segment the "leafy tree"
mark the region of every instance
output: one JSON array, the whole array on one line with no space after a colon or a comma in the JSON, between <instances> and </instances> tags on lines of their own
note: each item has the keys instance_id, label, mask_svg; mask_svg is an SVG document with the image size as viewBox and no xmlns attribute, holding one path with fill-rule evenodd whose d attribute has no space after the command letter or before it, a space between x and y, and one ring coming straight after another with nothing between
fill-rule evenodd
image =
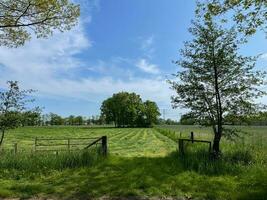
<instances>
[{"instance_id":1,"label":"leafy tree","mask_svg":"<svg viewBox=\"0 0 267 200\"><path fill-rule=\"evenodd\" d=\"M28 111L25 111L21 113L21 125L24 126L33 126L40 125L41 119L41 111L38 107L37 109Z\"/></svg>"},{"instance_id":2,"label":"leafy tree","mask_svg":"<svg viewBox=\"0 0 267 200\"><path fill-rule=\"evenodd\" d=\"M148 101L143 104L141 97L135 93L121 92L119 93L113 94L113 96L103 101L101 108L101 117L99 118L105 119L106 123L110 123L114 122L116 127L123 127L128 126L132 127L139 126L150 126L155 123L159 114L158 108L155 102Z\"/></svg>"},{"instance_id":3,"label":"leafy tree","mask_svg":"<svg viewBox=\"0 0 267 200\"><path fill-rule=\"evenodd\" d=\"M148 100L144 102L144 109L145 123L147 127L151 127L153 124L157 124L158 120L158 116L160 115L159 109L156 103L152 101L151 101Z\"/></svg>"},{"instance_id":4,"label":"leafy tree","mask_svg":"<svg viewBox=\"0 0 267 200\"><path fill-rule=\"evenodd\" d=\"M197 119L193 114L194 113L189 113L182 115L180 121L181 124L184 125L191 125L198 124Z\"/></svg>"},{"instance_id":5,"label":"leafy tree","mask_svg":"<svg viewBox=\"0 0 267 200\"><path fill-rule=\"evenodd\" d=\"M74 118L75 123L73 124L78 125L83 125L83 117L82 116L78 116Z\"/></svg>"},{"instance_id":6,"label":"leafy tree","mask_svg":"<svg viewBox=\"0 0 267 200\"><path fill-rule=\"evenodd\" d=\"M210 18L212 14L213 15L221 15L227 13L233 13L233 20L237 23L239 30L240 31L244 32L246 35L250 35L255 33L258 28L262 29L266 34L267 37L267 1L265 0L212 0L208 2L206 7L208 12L206 13L206 17ZM205 7L201 6L199 8L205 9Z\"/></svg>"},{"instance_id":7,"label":"leafy tree","mask_svg":"<svg viewBox=\"0 0 267 200\"><path fill-rule=\"evenodd\" d=\"M28 102L32 102L34 100L27 98L27 95L33 92L32 90L21 90L18 85L18 82L14 81L8 81L7 83L9 88L5 91L1 91L0 94L0 132L1 130L0 146L2 145L6 130L17 128L16 127L20 126L22 121L21 112L27 110L26 105Z\"/></svg>"},{"instance_id":8,"label":"leafy tree","mask_svg":"<svg viewBox=\"0 0 267 200\"><path fill-rule=\"evenodd\" d=\"M0 0L0 45L11 47L16 47L24 44L31 37L31 33L33 33L38 37L46 37L52 34L54 30L64 31L70 29L77 23L77 19L80 13L79 6L72 3L68 0Z\"/></svg>"},{"instance_id":9,"label":"leafy tree","mask_svg":"<svg viewBox=\"0 0 267 200\"><path fill-rule=\"evenodd\" d=\"M181 68L176 75L177 81L169 81L178 95L171 98L174 105L190 109L191 113L204 125L211 125L214 133L213 150L215 156L219 155L220 150L219 146L222 135L229 136L237 133L227 129L223 126L225 122L224 117L230 114L237 115L241 115L254 113L260 106L255 103L254 99L265 94L259 88L264 82L265 73L256 70L255 65L256 57L247 57L239 55L238 51L240 43L237 36L237 32L234 28L227 30L218 25L211 19L207 19L201 22L201 18L196 20L193 25L189 30L193 37L192 41L185 42L185 48L181 50L181 60L176 62Z\"/></svg>"},{"instance_id":10,"label":"leafy tree","mask_svg":"<svg viewBox=\"0 0 267 200\"><path fill-rule=\"evenodd\" d=\"M68 125L74 125L75 123L75 116L71 115L66 119Z\"/></svg>"},{"instance_id":11,"label":"leafy tree","mask_svg":"<svg viewBox=\"0 0 267 200\"><path fill-rule=\"evenodd\" d=\"M64 125L64 118L63 118L60 116L56 114L52 113L50 113L50 125Z\"/></svg>"}]
</instances>

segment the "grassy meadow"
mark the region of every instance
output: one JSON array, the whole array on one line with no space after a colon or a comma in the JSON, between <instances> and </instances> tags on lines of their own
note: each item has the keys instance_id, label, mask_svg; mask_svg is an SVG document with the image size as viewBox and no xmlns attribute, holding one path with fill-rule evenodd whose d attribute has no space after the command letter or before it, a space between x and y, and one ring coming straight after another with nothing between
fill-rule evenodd
<instances>
[{"instance_id":1,"label":"grassy meadow","mask_svg":"<svg viewBox=\"0 0 267 200\"><path fill-rule=\"evenodd\" d=\"M125 197L161 199L167 198L178 199L267 199L267 133L267 127L240 127L248 133L236 141L228 141L223 138L222 145L223 157L219 160L215 161L210 158L207 152L207 147L189 143L186 147L186 156L181 156L177 151L177 137L188 138L191 131L195 132L195 139L212 139L211 129L194 126L162 126L154 128L121 128L95 127L24 127L9 131L6 136L0 162L0 198L24 198L81 199L104 198L104 199ZM95 151L67 152L56 155L52 153L48 154L33 154L34 138L65 138L96 137L104 135L108 136L108 147L109 155L105 158L99 155ZM18 143L18 152L15 156L12 152L14 143Z\"/></svg>"}]
</instances>

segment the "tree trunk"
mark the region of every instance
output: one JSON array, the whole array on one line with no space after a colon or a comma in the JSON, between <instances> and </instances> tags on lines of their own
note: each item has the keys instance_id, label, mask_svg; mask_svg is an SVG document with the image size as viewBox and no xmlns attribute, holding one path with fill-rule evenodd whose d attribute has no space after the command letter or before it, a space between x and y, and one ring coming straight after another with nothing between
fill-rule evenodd
<instances>
[{"instance_id":1,"label":"tree trunk","mask_svg":"<svg viewBox=\"0 0 267 200\"><path fill-rule=\"evenodd\" d=\"M2 145L5 133L4 129L3 131L2 129L2 133L0 141L0 148L1 146Z\"/></svg>"},{"instance_id":2,"label":"tree trunk","mask_svg":"<svg viewBox=\"0 0 267 200\"><path fill-rule=\"evenodd\" d=\"M215 136L214 138L213 145L213 152L217 154L220 152L220 145L219 147L220 143L220 137L219 136Z\"/></svg>"},{"instance_id":3,"label":"tree trunk","mask_svg":"<svg viewBox=\"0 0 267 200\"><path fill-rule=\"evenodd\" d=\"M218 127L218 129L215 134L213 142L213 154L214 158L218 158L220 154L220 143L222 132L222 127Z\"/></svg>"}]
</instances>

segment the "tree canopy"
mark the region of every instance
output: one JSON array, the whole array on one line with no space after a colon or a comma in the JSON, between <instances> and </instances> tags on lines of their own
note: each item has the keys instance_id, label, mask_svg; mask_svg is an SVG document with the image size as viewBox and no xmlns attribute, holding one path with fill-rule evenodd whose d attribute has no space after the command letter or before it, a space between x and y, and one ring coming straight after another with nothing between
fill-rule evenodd
<instances>
[{"instance_id":1,"label":"tree canopy","mask_svg":"<svg viewBox=\"0 0 267 200\"><path fill-rule=\"evenodd\" d=\"M54 30L64 31L72 28L77 22L80 12L79 5L72 3L68 0L0 0L0 45L11 47L16 47L24 44L28 40L30 39L32 32L38 37L46 37L52 34Z\"/></svg>"},{"instance_id":2,"label":"tree canopy","mask_svg":"<svg viewBox=\"0 0 267 200\"><path fill-rule=\"evenodd\" d=\"M265 0L212 0L208 2L206 7L207 9L206 17L210 17L210 15L220 15L228 13L232 13L233 19L236 23L239 30L243 32L247 35L251 35L255 33L257 29L260 29L264 31L267 37L267 1Z\"/></svg>"},{"instance_id":3,"label":"tree canopy","mask_svg":"<svg viewBox=\"0 0 267 200\"><path fill-rule=\"evenodd\" d=\"M8 81L8 89L5 91L1 91L0 94L0 130L2 134L0 140L0 146L2 144L6 130L13 129L21 125L23 120L22 113L30 109L27 109L26 104L33 101L32 99L28 98L28 96L27 95L34 91L30 90L21 90L18 85L18 82L14 81Z\"/></svg>"},{"instance_id":4,"label":"tree canopy","mask_svg":"<svg viewBox=\"0 0 267 200\"><path fill-rule=\"evenodd\" d=\"M140 96L134 93L122 92L118 92L120 93L115 94L111 97L103 101L101 108L101 118L105 119L106 123L114 123L116 127L149 127L156 123L160 114L158 107L156 103L152 101L148 101L143 102Z\"/></svg>"},{"instance_id":5,"label":"tree canopy","mask_svg":"<svg viewBox=\"0 0 267 200\"><path fill-rule=\"evenodd\" d=\"M216 155L220 152L219 146L220 140L222 135L226 135L232 131L228 130L223 126L225 122L224 117L231 114L238 116L254 113L260 106L254 102L255 98L262 96L266 93L260 90L260 86L264 84L265 73L255 69L255 62L258 57L248 57L240 55L238 50L240 43L237 32L234 28L228 30L217 24L212 19L200 19L195 21L189 31L193 35L193 39L185 43L185 47L181 51L181 59L175 63L181 67L175 77L179 80L170 81L172 88L176 91L177 95L172 97L172 105L186 108L190 110L191 115L195 117L200 124L213 126L214 136L213 149Z\"/></svg>"}]
</instances>

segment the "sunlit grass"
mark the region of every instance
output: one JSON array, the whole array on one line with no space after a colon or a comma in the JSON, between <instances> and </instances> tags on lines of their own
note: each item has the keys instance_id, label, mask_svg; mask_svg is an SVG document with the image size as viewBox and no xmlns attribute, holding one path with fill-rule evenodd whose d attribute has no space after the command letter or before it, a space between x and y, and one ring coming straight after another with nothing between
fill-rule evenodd
<instances>
[{"instance_id":1,"label":"sunlit grass","mask_svg":"<svg viewBox=\"0 0 267 200\"><path fill-rule=\"evenodd\" d=\"M222 151L222 158L214 161L207 152L208 146L189 143L186 147L186 155L182 156L176 151L177 147L176 138L180 138L180 131L183 138L189 138L191 130L195 132L197 139L212 139L211 131L207 128L175 126L167 127L161 127L165 132L158 129L108 128L66 127L43 127L37 128L27 127L14 130L8 133L5 144L10 146L11 152L13 143L17 141L19 149L31 149L35 137L91 137L108 135L109 154L107 158L97 157L86 152L54 155L40 155L29 152L20 152L16 155L7 152L0 162L0 197L13 197L28 198L33 197L67 199L83 199L103 197L152 197L161 198L170 197L186 199L266 199L267 173L266 127L241 127L249 131L243 138L233 141L223 140L221 145Z\"/></svg>"}]
</instances>

